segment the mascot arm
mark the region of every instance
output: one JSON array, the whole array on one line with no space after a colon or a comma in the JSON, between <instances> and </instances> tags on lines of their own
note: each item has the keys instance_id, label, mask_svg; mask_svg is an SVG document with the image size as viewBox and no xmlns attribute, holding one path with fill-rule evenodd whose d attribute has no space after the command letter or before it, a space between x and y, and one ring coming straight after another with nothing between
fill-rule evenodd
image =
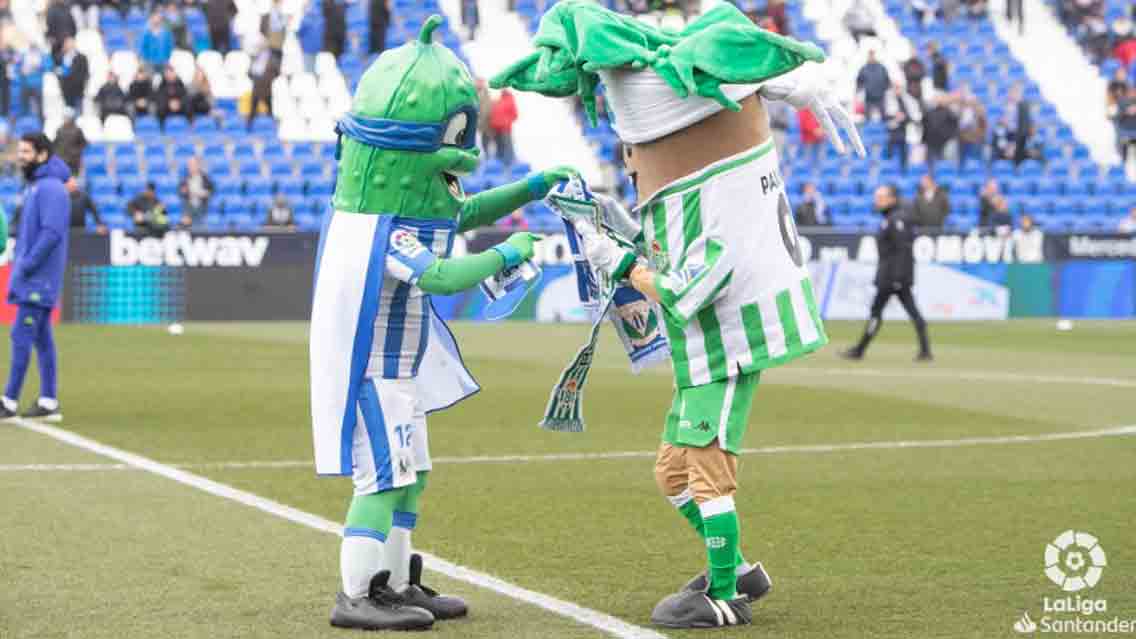
<instances>
[{"instance_id":1,"label":"mascot arm","mask_svg":"<svg viewBox=\"0 0 1136 639\"><path fill-rule=\"evenodd\" d=\"M479 193L466 200L460 214L458 231L463 232L490 225L505 216L533 201L542 200L557 182L579 175L572 167L557 167L544 171L532 173L524 179Z\"/></svg>"},{"instance_id":2,"label":"mascot arm","mask_svg":"<svg viewBox=\"0 0 1136 639\"><path fill-rule=\"evenodd\" d=\"M418 287L428 294L449 295L471 288L501 270L505 264L505 259L498 251L491 249L480 253L455 258L437 259L423 273L417 283Z\"/></svg>"}]
</instances>

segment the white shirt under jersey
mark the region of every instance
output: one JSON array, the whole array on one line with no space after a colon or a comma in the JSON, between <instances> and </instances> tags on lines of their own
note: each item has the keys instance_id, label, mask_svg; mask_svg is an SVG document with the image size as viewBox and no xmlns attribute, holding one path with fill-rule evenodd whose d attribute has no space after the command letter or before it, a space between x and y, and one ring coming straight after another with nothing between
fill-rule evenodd
<instances>
[{"instance_id":1,"label":"white shirt under jersey","mask_svg":"<svg viewBox=\"0 0 1136 639\"><path fill-rule=\"evenodd\" d=\"M368 378L399 379L416 377L426 347L429 327L430 296L416 286L419 278L439 257L449 257L455 234L454 228L435 221L421 221L399 218L392 227L389 239L373 342L366 374Z\"/></svg>"}]
</instances>

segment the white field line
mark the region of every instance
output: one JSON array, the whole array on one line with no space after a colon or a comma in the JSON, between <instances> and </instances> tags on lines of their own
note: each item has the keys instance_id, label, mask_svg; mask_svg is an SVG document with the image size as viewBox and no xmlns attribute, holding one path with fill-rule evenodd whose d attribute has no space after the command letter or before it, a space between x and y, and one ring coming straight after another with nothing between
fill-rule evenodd
<instances>
[{"instance_id":1,"label":"white field line","mask_svg":"<svg viewBox=\"0 0 1136 639\"><path fill-rule=\"evenodd\" d=\"M977 446L1034 443L1136 435L1136 424L1102 429L1029 435L1013 435L954 439L878 441L806 445L787 445L740 449L739 453L745 455L797 454L828 453L867 450L879 450L970 447ZM434 458L432 462L440 464L456 464L577 461L635 458L655 458L656 451L615 451L595 453L555 453L551 454L447 457ZM183 469L208 470L280 469L315 467L311 460L281 460L276 461L213 462L164 466L173 470ZM61 471L150 469L128 464L108 464L0 465L0 471Z\"/></svg>"},{"instance_id":2,"label":"white field line","mask_svg":"<svg viewBox=\"0 0 1136 639\"><path fill-rule=\"evenodd\" d=\"M778 376L795 373L813 375L837 375L847 377L860 376L886 378L898 378L914 380L925 379L941 379L1011 383L1102 386L1122 388L1136 388L1136 379L1100 377L1084 377L1049 375L1032 375L983 371L949 370L925 371L894 371L864 368L829 368L791 367L778 371Z\"/></svg>"},{"instance_id":3,"label":"white field line","mask_svg":"<svg viewBox=\"0 0 1136 639\"><path fill-rule=\"evenodd\" d=\"M114 460L122 464L152 473L216 496L246 505L287 520L316 530L338 535L342 533L342 525L318 516L150 459L100 443L65 430L28 420L12 420L19 427ZM491 590L507 597L531 604L602 631L610 635L626 639L665 639L664 635L649 629L633 625L609 615L515 585L488 574L458 565L425 552L419 551L429 569L445 576Z\"/></svg>"}]
</instances>

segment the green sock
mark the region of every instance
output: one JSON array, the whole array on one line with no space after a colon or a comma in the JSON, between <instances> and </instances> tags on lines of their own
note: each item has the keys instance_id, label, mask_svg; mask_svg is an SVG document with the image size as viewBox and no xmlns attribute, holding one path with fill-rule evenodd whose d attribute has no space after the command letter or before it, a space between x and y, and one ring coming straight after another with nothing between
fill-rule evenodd
<instances>
[{"instance_id":1,"label":"green sock","mask_svg":"<svg viewBox=\"0 0 1136 639\"><path fill-rule=\"evenodd\" d=\"M684 516L701 539L705 540L705 528L701 513L697 504L691 498L677 507L678 511ZM736 566L739 568L747 566L741 551L740 544L737 549Z\"/></svg>"},{"instance_id":2,"label":"green sock","mask_svg":"<svg viewBox=\"0 0 1136 639\"><path fill-rule=\"evenodd\" d=\"M736 597L736 571L740 557L739 545L740 539L740 528L732 497L720 497L704 503L698 506L703 520L708 558L709 594L713 599L726 600Z\"/></svg>"}]
</instances>

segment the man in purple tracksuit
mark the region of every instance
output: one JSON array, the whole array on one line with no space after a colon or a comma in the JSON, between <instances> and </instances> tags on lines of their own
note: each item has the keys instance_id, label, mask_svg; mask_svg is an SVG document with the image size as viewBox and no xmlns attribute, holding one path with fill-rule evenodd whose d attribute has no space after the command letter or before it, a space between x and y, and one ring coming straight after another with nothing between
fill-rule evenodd
<instances>
[{"instance_id":1,"label":"man in purple tracksuit","mask_svg":"<svg viewBox=\"0 0 1136 639\"><path fill-rule=\"evenodd\" d=\"M64 184L70 177L70 171L61 159L52 155L52 142L42 133L28 133L21 138L18 148L18 161L27 182L27 186L10 276L8 302L18 305L18 313L12 328L12 359L7 386L0 400L0 420L16 417L17 403L33 347L37 354L41 379L40 397L35 407L22 416L53 421L62 421L56 385L56 357L51 322L51 313L60 296L67 259L70 212L70 199Z\"/></svg>"}]
</instances>

